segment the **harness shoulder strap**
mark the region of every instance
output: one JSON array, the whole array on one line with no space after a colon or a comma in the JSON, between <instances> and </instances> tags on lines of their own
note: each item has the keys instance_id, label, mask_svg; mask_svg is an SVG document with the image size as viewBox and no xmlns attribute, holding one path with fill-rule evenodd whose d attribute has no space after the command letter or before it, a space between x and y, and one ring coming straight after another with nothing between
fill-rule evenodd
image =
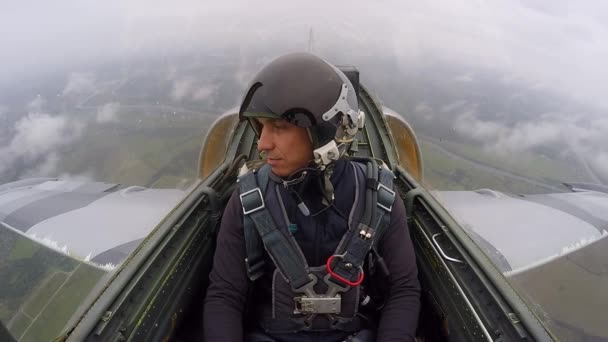
<instances>
[{"instance_id":1,"label":"harness shoulder strap","mask_svg":"<svg viewBox=\"0 0 608 342\"><path fill-rule=\"evenodd\" d=\"M367 182L367 186L365 190L366 204L361 220L354 231L347 233L344 238L347 242L342 250L336 251L335 256L340 257L333 267L332 275L339 280L345 283L350 284L354 283L357 278L361 279L360 274L365 258L372 249L375 251L377 244L390 222L390 216L396 193L392 190L394 177L391 171L378 167L375 161L371 159L362 160L358 158L357 162L367 161L367 169L363 168ZM384 271L387 268L381 265Z\"/></svg>"},{"instance_id":2,"label":"harness shoulder strap","mask_svg":"<svg viewBox=\"0 0 608 342\"><path fill-rule=\"evenodd\" d=\"M264 273L265 262L263 253L264 251L263 243L256 229L253 221L245 214L244 217L244 236L246 251L245 263L248 276L251 281L254 281L261 277ZM249 170L238 178L241 198L241 203L243 208L254 208L261 203L253 203L259 199L254 196L247 196L248 191L256 191L255 188L251 188L248 184L256 184L256 177L255 170ZM267 177L260 177L260 193L264 194L268 182ZM243 203L244 198L252 202ZM263 197L259 198L263 201Z\"/></svg>"},{"instance_id":3,"label":"harness shoulder strap","mask_svg":"<svg viewBox=\"0 0 608 342\"><path fill-rule=\"evenodd\" d=\"M256 172L249 173L239 178L240 190L240 197L243 209L245 224L244 222L247 253L246 264L250 279L255 280L263 274L263 252L259 246L263 246L281 273L295 290L311 282L305 262L294 249L285 236L277 228L271 215L264 202L264 193L260 187L267 187L270 170L269 166L265 165ZM262 243L256 242L254 236L261 239Z\"/></svg>"}]
</instances>

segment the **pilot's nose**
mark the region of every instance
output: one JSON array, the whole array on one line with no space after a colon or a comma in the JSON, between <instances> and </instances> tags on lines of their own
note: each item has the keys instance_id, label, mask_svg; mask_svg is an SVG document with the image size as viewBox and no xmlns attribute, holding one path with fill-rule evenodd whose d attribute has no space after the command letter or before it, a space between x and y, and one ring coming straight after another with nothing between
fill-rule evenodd
<instances>
[{"instance_id":1,"label":"pilot's nose","mask_svg":"<svg viewBox=\"0 0 608 342\"><path fill-rule=\"evenodd\" d=\"M258 145L257 147L259 152L265 151L269 151L273 149L274 145L271 132L271 128L267 125L263 125L261 129L260 136L258 141Z\"/></svg>"}]
</instances>

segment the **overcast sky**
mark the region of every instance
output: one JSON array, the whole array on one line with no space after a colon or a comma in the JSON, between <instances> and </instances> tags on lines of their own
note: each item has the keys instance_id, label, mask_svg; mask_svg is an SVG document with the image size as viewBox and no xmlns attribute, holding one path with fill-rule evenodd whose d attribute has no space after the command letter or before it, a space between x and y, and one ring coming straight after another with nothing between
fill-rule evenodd
<instances>
[{"instance_id":1,"label":"overcast sky","mask_svg":"<svg viewBox=\"0 0 608 342\"><path fill-rule=\"evenodd\" d=\"M314 29L315 52L338 63L393 61L403 74L428 66L445 65L464 70L454 82L473 82L475 77L466 71L476 68L488 70L536 89L546 89L586 104L608 108L607 86L608 72L608 2L604 1L482 1L459 0L445 1L260 1L236 1L80 0L32 1L23 0L0 4L0 83L5 85L45 75L50 71L65 72L67 81L62 94L86 91L98 86L93 64L126 61L134 57L181 55L201 51L212 52L238 51L242 59L253 53L271 58L280 53L307 49L310 28ZM603 117L585 120L592 123L583 128L568 117L578 113L557 113L553 119L546 113L530 113L539 117L519 125L505 126L503 122L487 121L474 110L477 103L462 103L453 106L454 130L502 151L514 151L558 141L567 135L590 163L608 174L608 152L605 147L608 125ZM44 146L51 148L73 143L81 135L82 123L73 123L46 111L44 98L37 99L33 93L25 116L10 129L12 136L0 148L0 158L7 166L18 160L40 160L39 150L19 146L28 143L38 144L42 138L63 135ZM169 97L176 101L186 98L205 99L217 90L212 86L191 78L176 78ZM118 103L108 103L98 109L96 119L99 123L116 122ZM41 165L56 165L57 161L51 152ZM235 75L245 83L251 74ZM7 108L0 102L0 120Z\"/></svg>"},{"instance_id":2,"label":"overcast sky","mask_svg":"<svg viewBox=\"0 0 608 342\"><path fill-rule=\"evenodd\" d=\"M156 54L204 47L211 50L229 46L238 46L244 50L272 44L305 49L309 27L315 27L315 38L321 49L330 45L347 59L347 55L376 54L395 55L405 69L421 63L438 60L456 64L474 64L511 73L515 76L605 104L602 94L608 77L608 42L608 1L571 2L567 0L545 1L374 1L266 1L262 2L185 0L181 1L119 0L102 1L85 0L25 1L0 4L1 79L11 79L28 72L39 72L61 66L78 66L87 61L103 61L126 58L135 54Z\"/></svg>"}]
</instances>

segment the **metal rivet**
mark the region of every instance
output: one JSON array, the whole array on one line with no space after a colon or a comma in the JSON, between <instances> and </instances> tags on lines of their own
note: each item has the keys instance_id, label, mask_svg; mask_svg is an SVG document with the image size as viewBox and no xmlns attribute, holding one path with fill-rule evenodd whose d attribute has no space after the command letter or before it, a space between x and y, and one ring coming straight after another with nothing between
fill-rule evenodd
<instances>
[{"instance_id":1,"label":"metal rivet","mask_svg":"<svg viewBox=\"0 0 608 342\"><path fill-rule=\"evenodd\" d=\"M101 319L101 320L105 322L109 320L110 319L112 315L112 311L106 311L103 315Z\"/></svg>"},{"instance_id":2,"label":"metal rivet","mask_svg":"<svg viewBox=\"0 0 608 342\"><path fill-rule=\"evenodd\" d=\"M520 322L520 321L516 314L514 313L508 313L508 316L512 323L516 324Z\"/></svg>"}]
</instances>

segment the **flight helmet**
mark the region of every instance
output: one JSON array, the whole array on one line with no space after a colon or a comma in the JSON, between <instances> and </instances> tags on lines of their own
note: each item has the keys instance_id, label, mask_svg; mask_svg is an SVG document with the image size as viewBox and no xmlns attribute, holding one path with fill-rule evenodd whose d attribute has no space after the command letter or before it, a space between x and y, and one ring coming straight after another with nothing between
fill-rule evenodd
<instances>
[{"instance_id":1,"label":"flight helmet","mask_svg":"<svg viewBox=\"0 0 608 342\"><path fill-rule=\"evenodd\" d=\"M253 79L240 106L239 115L240 120L248 120L258 135L261 133L256 120L251 118L260 117L283 119L293 124L307 129L313 145L315 162L320 169L324 169L331 162L340 158L349 147L359 129L363 129L364 113L359 110L356 92L350 81L342 71L319 57L308 53L294 53L279 57L264 67Z\"/></svg>"}]
</instances>

